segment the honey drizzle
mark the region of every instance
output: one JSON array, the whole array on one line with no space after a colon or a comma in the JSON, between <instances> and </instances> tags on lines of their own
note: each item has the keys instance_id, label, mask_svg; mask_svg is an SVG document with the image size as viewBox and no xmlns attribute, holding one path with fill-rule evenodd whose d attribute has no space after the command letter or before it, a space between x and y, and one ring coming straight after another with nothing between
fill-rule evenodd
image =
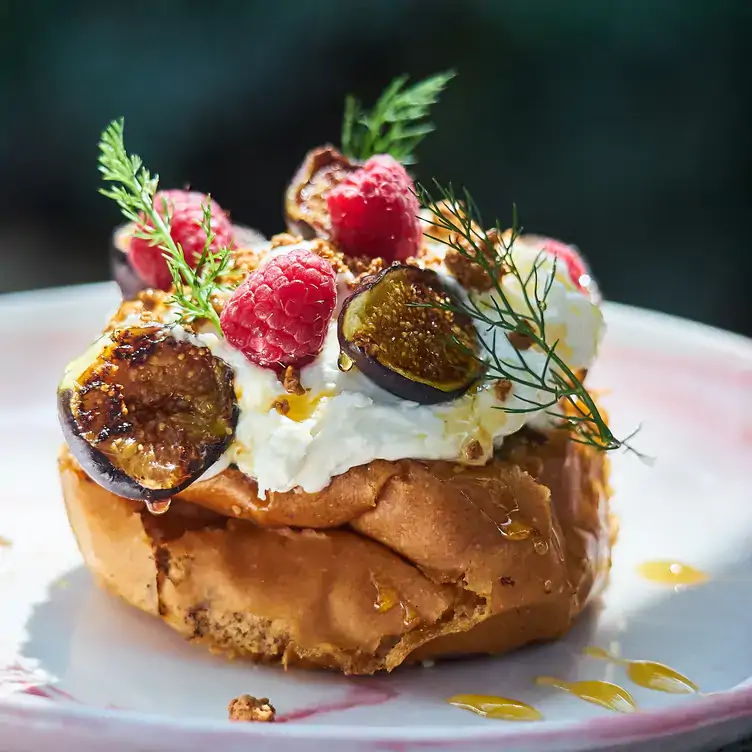
<instances>
[{"instance_id":1,"label":"honey drizzle","mask_svg":"<svg viewBox=\"0 0 752 752\"><path fill-rule=\"evenodd\" d=\"M163 500L153 501L148 500L144 502L149 513L155 516L159 516L165 514L169 510L171 503L171 499L169 498Z\"/></svg>"},{"instance_id":2,"label":"honey drizzle","mask_svg":"<svg viewBox=\"0 0 752 752\"><path fill-rule=\"evenodd\" d=\"M517 700L496 696L472 694L459 694L449 698L447 702L453 706L473 712L484 717L512 721L533 721L540 720L544 717L536 708Z\"/></svg>"},{"instance_id":3,"label":"honey drizzle","mask_svg":"<svg viewBox=\"0 0 752 752\"><path fill-rule=\"evenodd\" d=\"M533 533L533 529L528 525L518 520L514 520L510 516L507 521L499 525L499 530L506 539L513 541L527 539Z\"/></svg>"},{"instance_id":4,"label":"honey drizzle","mask_svg":"<svg viewBox=\"0 0 752 752\"><path fill-rule=\"evenodd\" d=\"M688 585L699 584L709 581L709 575L691 566L674 561L666 560L654 560L645 562L638 566L637 571L641 576L649 581L672 586L677 585Z\"/></svg>"},{"instance_id":5,"label":"honey drizzle","mask_svg":"<svg viewBox=\"0 0 752 752\"><path fill-rule=\"evenodd\" d=\"M374 605L375 610L380 613L385 613L395 607L400 601L399 596L393 588L386 587L382 587L377 584L377 596Z\"/></svg>"},{"instance_id":6,"label":"honey drizzle","mask_svg":"<svg viewBox=\"0 0 752 752\"><path fill-rule=\"evenodd\" d=\"M638 707L632 695L625 689L609 682L598 680L589 680L573 682L569 682L549 676L539 676L535 681L540 686L549 686L569 693L583 700L600 706L616 712L629 713L636 711Z\"/></svg>"},{"instance_id":7,"label":"honey drizzle","mask_svg":"<svg viewBox=\"0 0 752 752\"><path fill-rule=\"evenodd\" d=\"M301 422L312 417L322 400L327 398L333 396L331 392L326 391L314 394L310 391L307 391L302 394L285 394L283 397L275 399L270 409L276 409L289 419L297 422ZM280 410L279 403L284 403L284 408Z\"/></svg>"},{"instance_id":8,"label":"honey drizzle","mask_svg":"<svg viewBox=\"0 0 752 752\"><path fill-rule=\"evenodd\" d=\"M379 613L385 613L391 610L397 606L401 607L404 626L411 626L415 621L419 619L419 613L410 603L402 599L398 592L394 588L387 586L383 586L374 580L373 581L377 591L376 598L374 602L374 609Z\"/></svg>"},{"instance_id":9,"label":"honey drizzle","mask_svg":"<svg viewBox=\"0 0 752 752\"><path fill-rule=\"evenodd\" d=\"M660 691L672 694L691 694L699 691L699 687L686 677L668 666L656 662L640 660L631 660L620 658L599 647L587 647L584 651L586 655L625 667L630 680L636 684L651 690Z\"/></svg>"}]
</instances>

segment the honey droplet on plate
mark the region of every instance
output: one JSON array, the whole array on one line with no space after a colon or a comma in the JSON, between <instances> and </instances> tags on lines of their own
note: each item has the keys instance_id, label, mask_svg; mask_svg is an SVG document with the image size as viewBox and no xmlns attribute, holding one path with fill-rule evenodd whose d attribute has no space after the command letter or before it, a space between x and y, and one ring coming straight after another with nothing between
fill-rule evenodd
<instances>
[{"instance_id":1,"label":"honey droplet on plate","mask_svg":"<svg viewBox=\"0 0 752 752\"><path fill-rule=\"evenodd\" d=\"M673 694L690 694L695 693L700 689L686 677L668 666L656 662L635 660L628 662L627 673L631 681L646 688Z\"/></svg>"},{"instance_id":2,"label":"honey droplet on plate","mask_svg":"<svg viewBox=\"0 0 752 752\"><path fill-rule=\"evenodd\" d=\"M633 696L625 689L609 682L598 680L589 680L573 682L569 682L552 677L543 676L536 678L536 683L541 686L550 686L573 695L583 700L617 712L628 713L635 712L638 708Z\"/></svg>"},{"instance_id":3,"label":"honey droplet on plate","mask_svg":"<svg viewBox=\"0 0 752 752\"><path fill-rule=\"evenodd\" d=\"M685 585L700 584L708 581L709 575L689 565L669 560L656 560L644 562L636 568L640 575L649 581L672 586L679 585Z\"/></svg>"},{"instance_id":4,"label":"honey droplet on plate","mask_svg":"<svg viewBox=\"0 0 752 752\"><path fill-rule=\"evenodd\" d=\"M354 364L353 360L344 352L340 352L337 362L338 368L341 372L347 372L351 370Z\"/></svg>"},{"instance_id":5,"label":"honey droplet on plate","mask_svg":"<svg viewBox=\"0 0 752 752\"><path fill-rule=\"evenodd\" d=\"M512 721L534 721L543 719L542 714L532 706L517 700L497 696L473 694L459 694L449 698L447 702L456 707L468 710L484 717Z\"/></svg>"},{"instance_id":6,"label":"honey droplet on plate","mask_svg":"<svg viewBox=\"0 0 752 752\"><path fill-rule=\"evenodd\" d=\"M163 515L169 510L171 503L171 499L169 499L154 501L145 501L146 508L152 515L157 516Z\"/></svg>"},{"instance_id":7,"label":"honey droplet on plate","mask_svg":"<svg viewBox=\"0 0 752 752\"><path fill-rule=\"evenodd\" d=\"M652 690L675 694L691 694L699 691L698 686L685 676L668 666L657 662L641 660L631 660L618 657L599 647L588 647L583 651L589 656L624 666L631 681L638 685Z\"/></svg>"}]
</instances>

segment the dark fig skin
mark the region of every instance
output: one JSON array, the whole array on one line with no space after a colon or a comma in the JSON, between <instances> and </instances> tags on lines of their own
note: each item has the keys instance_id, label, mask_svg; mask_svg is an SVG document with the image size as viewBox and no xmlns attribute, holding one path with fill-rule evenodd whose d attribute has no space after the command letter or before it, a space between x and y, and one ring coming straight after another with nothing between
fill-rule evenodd
<instances>
[{"instance_id":1,"label":"dark fig skin","mask_svg":"<svg viewBox=\"0 0 752 752\"><path fill-rule=\"evenodd\" d=\"M129 240L133 232L133 223L118 226L112 236L109 251L109 255L111 276L120 288L123 300L134 300L139 293L150 288L130 263L127 251ZM233 225L236 248L250 248L265 242L266 238L260 232L242 225Z\"/></svg>"},{"instance_id":2,"label":"dark fig skin","mask_svg":"<svg viewBox=\"0 0 752 752\"><path fill-rule=\"evenodd\" d=\"M217 403L226 405L225 416L216 419L228 428L222 436L207 435L205 441L185 447L169 444L169 451L175 450L176 457L181 460L179 481L150 487L143 485L117 465L99 446L107 446L109 440L123 437L141 441L142 434L125 417L129 413L123 409L122 389L114 398L102 397L104 410L95 415L98 434L96 442L85 436L86 431L74 408L78 395L87 390L97 390L108 384L104 379L130 368L137 369L146 365L159 346L163 358L165 346L174 347L175 357L184 356L191 346L196 353L200 348L173 339L160 327L117 330L111 335L115 341L107 348L106 366L117 365L113 371L102 370L93 364L78 376L66 374L58 390L58 414L63 434L71 452L88 476L105 489L121 497L135 500L152 501L170 498L192 484L213 464L219 459L232 441L239 413L234 394L232 370L223 362L210 355L219 374ZM129 394L130 413L138 415L138 409L133 409L134 397L132 388ZM146 397L153 396L153 382L146 380ZM169 424L171 417L163 412L159 414ZM198 361L194 359L187 368L194 367ZM152 410L147 403L139 409ZM145 456L142 447L139 442L139 454ZM176 417L182 420L184 415L175 413ZM129 341L137 347L127 347ZM152 444L143 447L148 452ZM90 421L89 414L83 416Z\"/></svg>"},{"instance_id":3,"label":"dark fig skin","mask_svg":"<svg viewBox=\"0 0 752 752\"><path fill-rule=\"evenodd\" d=\"M346 299L338 318L338 337L341 349L361 372L385 390L403 399L427 405L450 401L462 396L482 375L482 367L477 360L469 358L466 375L461 381L443 385L430 383L418 374L411 377L382 362L377 356L379 351L368 352L370 346L358 342L357 333L349 322L358 313L353 311L363 305L359 297L372 295L379 285L389 284L391 275L405 274L414 275L425 286L436 291L450 302L457 299L434 271L396 264L366 279L350 298ZM468 340L473 348L478 341L471 318L454 312L454 321L469 333ZM443 355L440 351L425 355L434 361ZM412 311L421 311L426 309L413 308Z\"/></svg>"},{"instance_id":4,"label":"dark fig skin","mask_svg":"<svg viewBox=\"0 0 752 752\"><path fill-rule=\"evenodd\" d=\"M109 256L111 276L118 285L121 291L124 300L132 300L136 298L138 293L148 288L148 286L132 266L129 260L126 248L130 234L129 230L132 225L124 225L119 227L114 231L110 245Z\"/></svg>"},{"instance_id":5,"label":"dark fig skin","mask_svg":"<svg viewBox=\"0 0 752 752\"><path fill-rule=\"evenodd\" d=\"M330 144L312 150L307 154L288 187L285 198L285 210L286 222L289 232L307 240L317 238L330 239L331 229L329 216L324 196L327 191L361 166L346 157Z\"/></svg>"}]
</instances>

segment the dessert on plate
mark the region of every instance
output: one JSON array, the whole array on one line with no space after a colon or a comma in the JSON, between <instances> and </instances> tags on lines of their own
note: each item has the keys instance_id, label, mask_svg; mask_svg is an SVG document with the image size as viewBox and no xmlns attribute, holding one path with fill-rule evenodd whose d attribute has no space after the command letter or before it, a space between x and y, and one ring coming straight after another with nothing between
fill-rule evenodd
<instances>
[{"instance_id":1,"label":"dessert on plate","mask_svg":"<svg viewBox=\"0 0 752 752\"><path fill-rule=\"evenodd\" d=\"M217 201L196 192L159 190L157 179L123 146L123 121L114 121L101 137L100 172L128 222L115 234L124 300L93 345L67 368L57 395L65 442L59 462L66 509L84 559L99 584L133 605L161 619L186 638L227 654L259 661L366 674L436 657L497 653L562 635L607 580L615 528L609 515L607 452L621 446L584 382L604 330L598 288L576 248L550 239L483 222L469 193L414 182L406 170L419 140L432 129L426 115L452 74L443 74L409 86L404 77L392 83L371 111L348 99L341 147L323 146L308 153L285 195L287 231L268 240L233 225Z\"/></svg>"}]
</instances>

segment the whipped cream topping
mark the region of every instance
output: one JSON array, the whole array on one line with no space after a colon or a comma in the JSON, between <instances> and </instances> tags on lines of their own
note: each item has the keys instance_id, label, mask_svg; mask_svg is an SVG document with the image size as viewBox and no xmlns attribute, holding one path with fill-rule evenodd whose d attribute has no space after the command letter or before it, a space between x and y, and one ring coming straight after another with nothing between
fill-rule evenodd
<instances>
[{"instance_id":1,"label":"whipped cream topping","mask_svg":"<svg viewBox=\"0 0 752 752\"><path fill-rule=\"evenodd\" d=\"M338 474L376 459L395 460L406 458L483 463L503 440L526 424L546 425L551 421L543 409L517 414L500 408L525 409L548 402L551 396L532 387L513 383L505 395L493 382L484 382L456 400L428 406L406 401L386 392L354 368L344 373L338 367L339 349L336 318L332 319L324 348L315 361L301 370L300 379L305 395L287 394L274 371L256 366L212 332L192 335L233 368L240 412L235 439L221 460L207 471L206 478L219 472L232 463L258 483L258 494L263 498L268 491L288 491L298 487L307 492L319 492ZM583 293L571 281L563 264L559 264L545 301L546 341L560 340L556 351L572 369L589 368L595 357L604 326L596 296ZM519 365L518 353L502 332L479 325L477 332L500 361ZM515 263L524 278L539 257L540 245L520 237L511 249ZM504 291L515 310L525 310L524 292L514 275L503 276ZM522 354L528 366L540 374L546 365L546 356L532 347ZM543 262L537 275L541 295L555 268L550 258ZM346 277L339 275L340 302L347 293ZM283 415L274 405L284 398L290 409ZM437 245L430 254L441 261L444 246ZM272 250L269 255L290 251L292 245ZM436 270L447 275L442 265Z\"/></svg>"}]
</instances>

